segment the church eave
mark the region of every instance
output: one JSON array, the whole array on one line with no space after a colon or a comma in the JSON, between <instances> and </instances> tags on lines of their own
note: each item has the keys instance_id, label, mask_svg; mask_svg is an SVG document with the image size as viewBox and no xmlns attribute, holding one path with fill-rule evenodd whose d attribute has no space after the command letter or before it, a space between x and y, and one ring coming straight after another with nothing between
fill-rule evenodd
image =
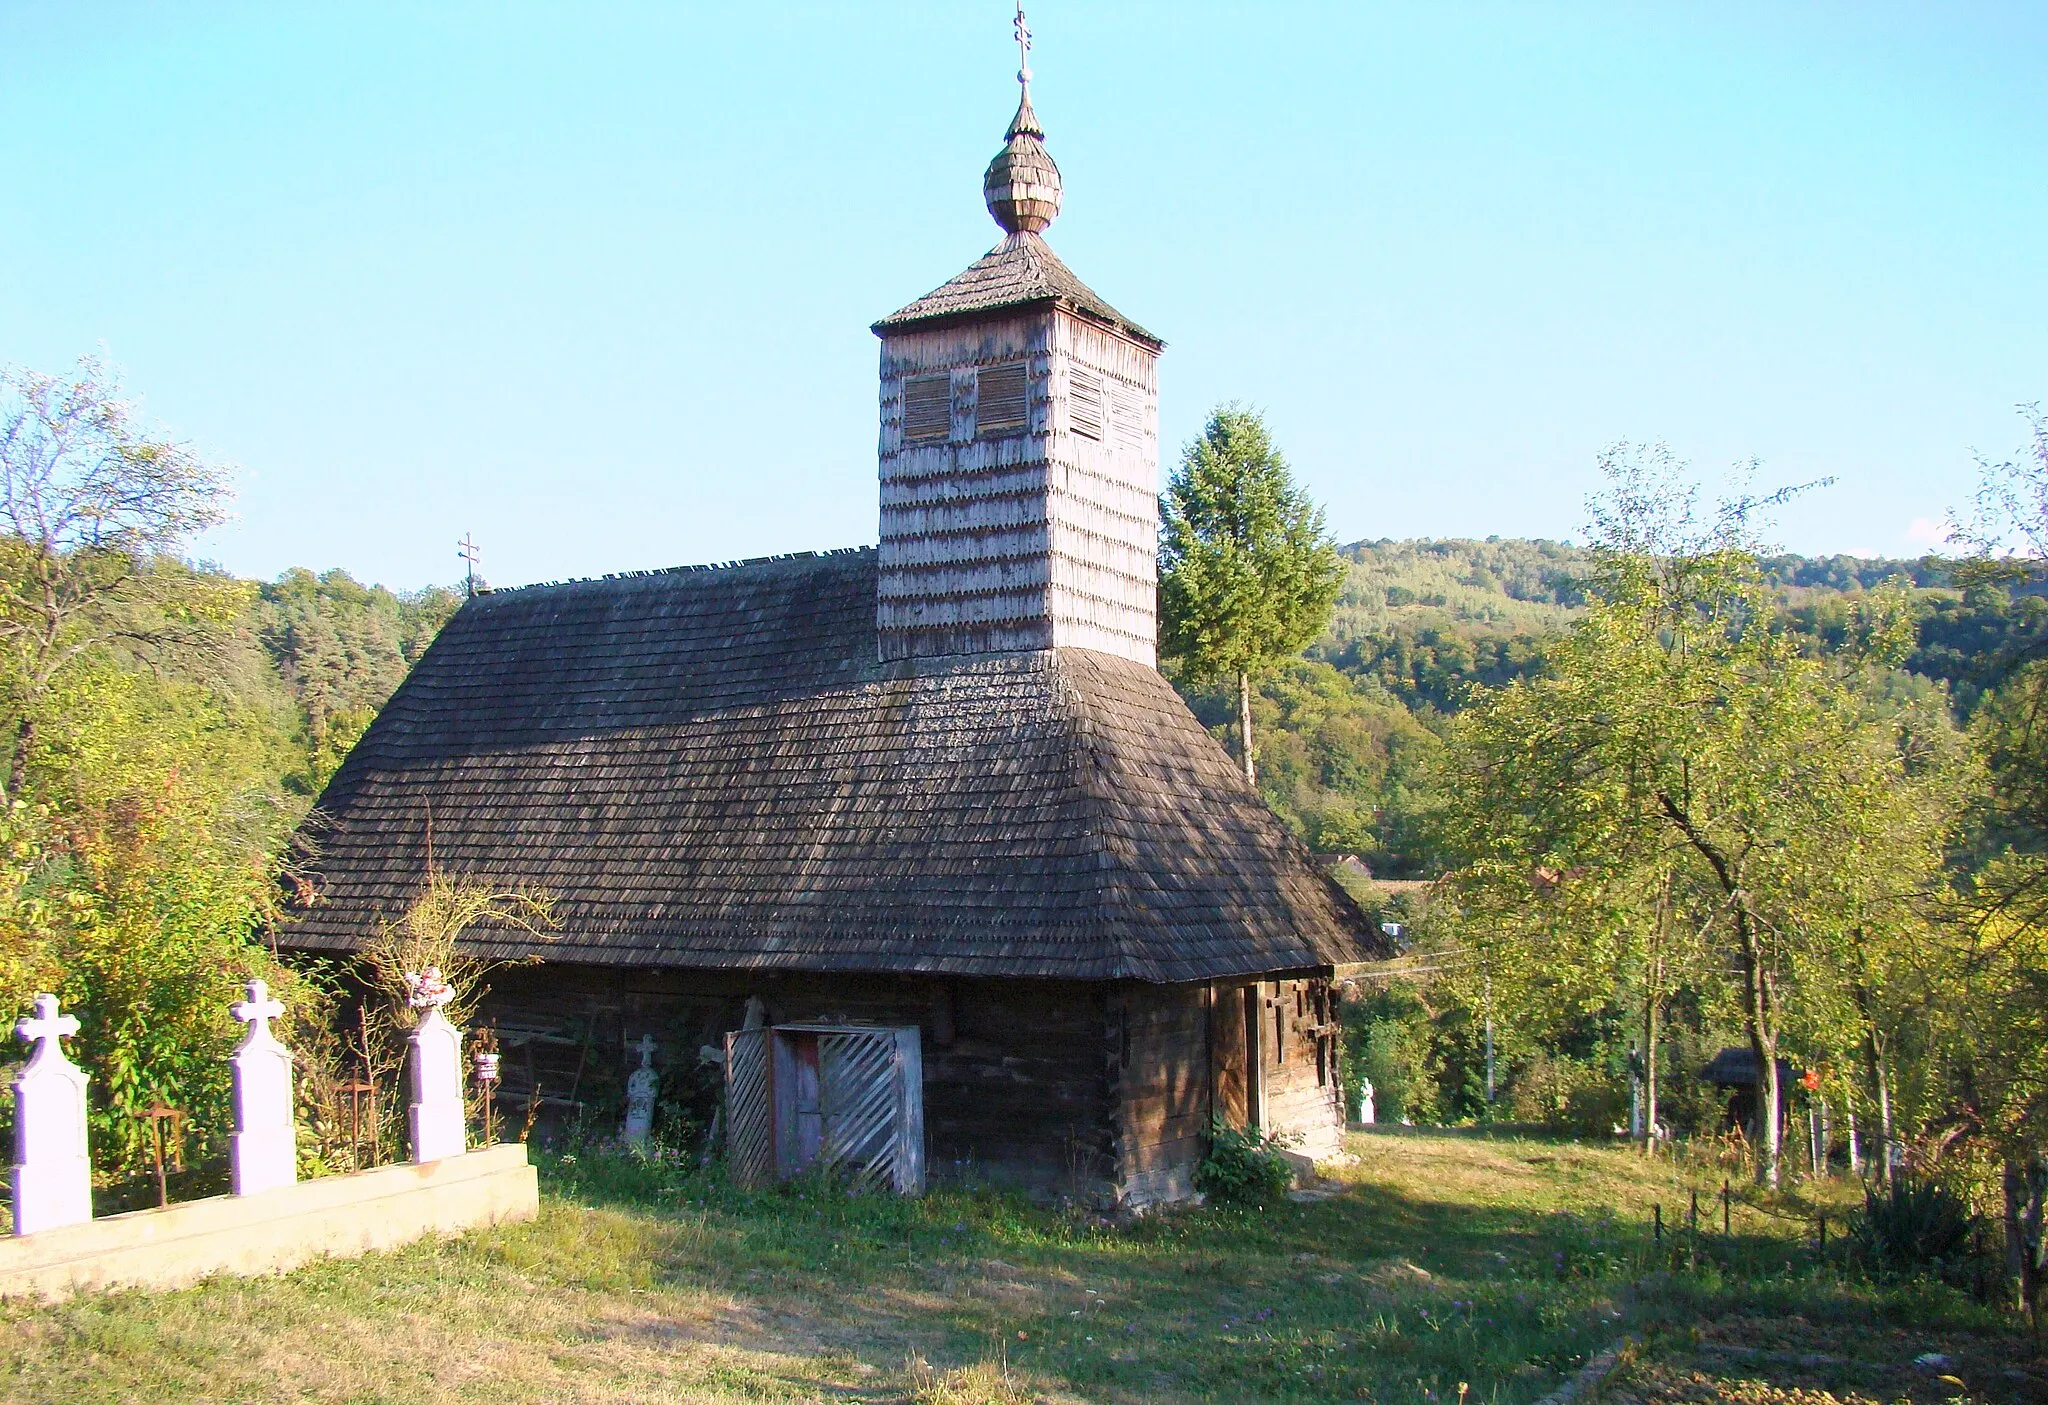
<instances>
[{"instance_id":1,"label":"church eave","mask_svg":"<svg viewBox=\"0 0 2048 1405\"><path fill-rule=\"evenodd\" d=\"M871 331L879 338L910 331L938 330L997 319L1006 315L1016 315L1058 309L1099 328L1127 338L1155 353L1162 351L1166 344L1162 339L1123 317L1106 315L1098 309L1057 294L972 308L916 314L909 308L871 324Z\"/></svg>"}]
</instances>

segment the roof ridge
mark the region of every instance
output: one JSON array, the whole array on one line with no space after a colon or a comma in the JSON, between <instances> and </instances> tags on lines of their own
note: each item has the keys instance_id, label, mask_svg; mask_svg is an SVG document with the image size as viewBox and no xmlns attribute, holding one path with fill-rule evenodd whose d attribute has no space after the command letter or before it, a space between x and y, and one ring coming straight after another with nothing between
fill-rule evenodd
<instances>
[{"instance_id":1,"label":"roof ridge","mask_svg":"<svg viewBox=\"0 0 2048 1405\"><path fill-rule=\"evenodd\" d=\"M899 328L991 315L1010 309L1052 304L1115 327L1158 348L1163 341L1121 313L1079 279L1040 235L1024 231L1010 234L953 279L871 325L877 336Z\"/></svg>"},{"instance_id":2,"label":"roof ridge","mask_svg":"<svg viewBox=\"0 0 2048 1405\"><path fill-rule=\"evenodd\" d=\"M500 596L572 586L652 578L716 573L747 568L807 561L832 561L878 551L874 545L775 554L720 562L690 564L607 573L601 576L564 578L556 580L531 582L517 586L491 587L479 595Z\"/></svg>"},{"instance_id":3,"label":"roof ridge","mask_svg":"<svg viewBox=\"0 0 2048 1405\"><path fill-rule=\"evenodd\" d=\"M1131 939L1132 929L1126 911L1135 895L1127 860L1117 843L1113 794L1102 782L1106 773L1097 739L1107 737L1110 730L1100 726L1086 689L1078 685L1069 672L1076 662L1063 651L1054 651L1055 673L1072 710L1070 734L1075 742L1075 766L1084 768L1079 784L1089 822L1089 838L1096 857L1097 886L1091 896L1093 933L1106 979L1154 979L1157 967Z\"/></svg>"}]
</instances>

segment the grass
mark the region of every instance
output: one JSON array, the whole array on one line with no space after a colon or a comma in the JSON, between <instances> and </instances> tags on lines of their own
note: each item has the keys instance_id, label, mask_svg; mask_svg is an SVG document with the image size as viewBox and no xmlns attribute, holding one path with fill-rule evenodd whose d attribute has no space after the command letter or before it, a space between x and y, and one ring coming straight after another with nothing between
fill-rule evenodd
<instances>
[{"instance_id":1,"label":"grass","mask_svg":"<svg viewBox=\"0 0 2048 1405\"><path fill-rule=\"evenodd\" d=\"M1801 1369L1854 1395L1879 1356L1888 1370L1937 1349L1986 1380L1961 1391L1925 1370L1882 1399L1930 1388L1987 1399L2042 1399L2041 1382L2001 1376L2025 1355L2003 1316L1935 1284L1869 1284L1815 1251L1811 1212L1847 1203L1847 1186L1823 1199L1736 1206L1732 1236L1718 1234L1719 1171L1643 1161L1626 1150L1515 1136L1393 1130L1357 1137L1335 1194L1262 1212L1189 1211L1118 1225L993 1194L941 1191L917 1201L844 1198L819 1185L751 1197L675 1167L603 1157L544 1159L541 1219L264 1280L217 1280L177 1293L89 1296L61 1306L0 1305L0 1400L847 1401L972 1405L1033 1401L1399 1401L1425 1405L1514 1405L1541 1397L1624 1332L1648 1344L1615 1387L1638 1401L1718 1398L1700 1382L1746 1382ZM1674 1226L1692 1187L1707 1190L1709 1233L1650 1238L1651 1206L1661 1203ZM1819 1355L1862 1364L1824 1370L1795 1363Z\"/></svg>"}]
</instances>

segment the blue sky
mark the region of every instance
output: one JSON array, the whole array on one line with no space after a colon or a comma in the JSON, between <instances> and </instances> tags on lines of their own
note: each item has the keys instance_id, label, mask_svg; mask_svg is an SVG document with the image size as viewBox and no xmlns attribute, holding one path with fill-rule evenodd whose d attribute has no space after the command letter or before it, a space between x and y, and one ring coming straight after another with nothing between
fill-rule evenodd
<instances>
[{"instance_id":1,"label":"blue sky","mask_svg":"<svg viewBox=\"0 0 2048 1405\"><path fill-rule=\"evenodd\" d=\"M455 578L454 539L473 531L499 584L873 541L876 318L952 276L996 240L978 186L1015 101L1006 3L919 5L404 6L0 4L0 360L54 369L104 345L156 419L238 469L238 517L202 550L245 575L332 564L400 588ZM1796 550L1918 553L1973 483L1972 450L2003 456L2023 438L2014 406L2048 394L2048 5L1140 4L1039 0L1034 95L1068 194L1051 242L1114 304L1164 337L1162 432L1176 446L1223 400L1261 406L1340 537L1575 534L1603 444L1661 437L1708 474L1755 454L1768 482L1838 478L1785 513L1778 534Z\"/></svg>"}]
</instances>

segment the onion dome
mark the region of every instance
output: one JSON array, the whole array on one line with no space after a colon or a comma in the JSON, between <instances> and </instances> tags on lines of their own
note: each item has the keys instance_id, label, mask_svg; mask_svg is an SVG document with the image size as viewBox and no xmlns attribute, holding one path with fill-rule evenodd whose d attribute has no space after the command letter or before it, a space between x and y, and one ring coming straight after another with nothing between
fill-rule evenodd
<instances>
[{"instance_id":1,"label":"onion dome","mask_svg":"<svg viewBox=\"0 0 2048 1405\"><path fill-rule=\"evenodd\" d=\"M987 168L984 179L984 194L988 209L999 226L1009 233L1042 233L1059 213L1062 190L1059 170L1043 144L1043 133L1031 105L1027 87L1007 134L1006 143Z\"/></svg>"}]
</instances>

